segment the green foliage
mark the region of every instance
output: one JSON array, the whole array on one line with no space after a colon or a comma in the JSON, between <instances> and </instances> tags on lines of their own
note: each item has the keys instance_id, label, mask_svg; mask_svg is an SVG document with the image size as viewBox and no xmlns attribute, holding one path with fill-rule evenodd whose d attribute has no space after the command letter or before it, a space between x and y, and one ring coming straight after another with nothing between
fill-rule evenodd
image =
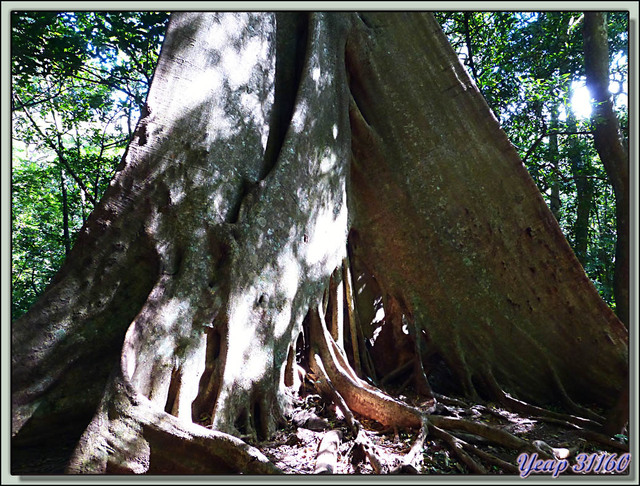
<instances>
[{"instance_id":1,"label":"green foliage","mask_svg":"<svg viewBox=\"0 0 640 486\"><path fill-rule=\"evenodd\" d=\"M611 306L615 307L612 288L616 236L615 199L605 171L594 148L590 120L577 115L572 98L576 87L584 84L584 61L582 29L583 14L579 12L444 12L435 14L449 39L524 161L526 166L557 218L566 236L601 295ZM628 140L628 117L626 105L627 60L628 16L624 11L608 14L611 62L611 80L621 88L614 98L624 137Z\"/></svg>"},{"instance_id":2,"label":"green foliage","mask_svg":"<svg viewBox=\"0 0 640 486\"><path fill-rule=\"evenodd\" d=\"M86 58L86 53L83 47L83 40L65 19L65 14L47 11L40 12L12 12L12 74L16 80L15 76L26 78L33 76L46 75L56 71L66 76L70 76L81 67Z\"/></svg>"},{"instance_id":3,"label":"green foliage","mask_svg":"<svg viewBox=\"0 0 640 486\"><path fill-rule=\"evenodd\" d=\"M151 81L168 17L167 13L145 12L36 12L12 12L12 102L13 114L12 229L12 318L17 318L28 309L61 265L78 232L106 189L131 135Z\"/></svg>"},{"instance_id":4,"label":"green foliage","mask_svg":"<svg viewBox=\"0 0 640 486\"><path fill-rule=\"evenodd\" d=\"M14 168L12 183L12 277L13 281L12 292L12 304L14 312L19 313L25 311L44 287L61 264L64 258L64 247L61 230L61 198L56 196L57 190L56 185L59 175L55 174L55 166L26 161Z\"/></svg>"}]
</instances>

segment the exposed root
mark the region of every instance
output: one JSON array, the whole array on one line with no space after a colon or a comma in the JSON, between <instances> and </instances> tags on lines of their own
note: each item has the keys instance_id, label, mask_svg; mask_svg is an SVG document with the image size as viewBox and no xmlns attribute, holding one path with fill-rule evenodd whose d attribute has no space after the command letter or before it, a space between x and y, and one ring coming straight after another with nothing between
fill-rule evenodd
<instances>
[{"instance_id":1,"label":"exposed root","mask_svg":"<svg viewBox=\"0 0 640 486\"><path fill-rule=\"evenodd\" d=\"M460 430L484 437L496 444L506 448L521 451L535 449L530 443L513 435L504 430L481 423L456 418L433 415L429 419L432 424L438 427L448 430Z\"/></svg>"},{"instance_id":2,"label":"exposed root","mask_svg":"<svg viewBox=\"0 0 640 486\"><path fill-rule=\"evenodd\" d=\"M355 418L349 405L335 385L324 365L325 359L332 364L327 366L332 368L334 377L338 377L352 397L352 402L358 406L365 405L358 410L368 410L367 418L378 419L374 411L394 403L396 409L403 404L374 389L365 382L356 378L352 370L350 374L347 370L351 367L345 359L339 359L340 353L336 346L331 346L331 337L323 325L321 315L317 314L317 322L312 315L312 326L316 325L315 331L322 334L320 349L312 361L314 372L322 378L318 384L324 392L329 394L342 411L356 438L354 447L363 452L371 464L376 474L381 474L387 470L375 450L375 446L370 441L361 425ZM405 459L405 464L410 465L421 451L427 432L427 420L418 410L405 405L407 408L406 412L416 419L420 425L421 432L413 448ZM348 386L357 387L365 393L369 392L369 400L359 401L354 399L356 389L349 389ZM341 369L344 365L347 369L343 374ZM374 404L373 409L366 406ZM375 404L376 399L381 401Z\"/></svg>"},{"instance_id":3,"label":"exposed root","mask_svg":"<svg viewBox=\"0 0 640 486\"><path fill-rule=\"evenodd\" d=\"M495 396L497 401L507 408L512 410L530 415L534 415L546 417L568 422L578 426L593 429L599 429L603 426L601 424L592 420L572 415L563 414L551 411L547 409L532 405L512 397L504 392L491 372L490 371L485 375L485 380L493 396Z\"/></svg>"},{"instance_id":4,"label":"exposed root","mask_svg":"<svg viewBox=\"0 0 640 486\"><path fill-rule=\"evenodd\" d=\"M349 333L352 346L353 364L358 376L367 376L373 383L377 383L378 379L373 360L371 355L366 345L364 335L362 331L358 309L356 303L353 273L351 266L351 256L347 256L343 261L344 301L344 306L347 311L347 318L349 322ZM347 248L348 255L352 255L353 251L350 240L348 241Z\"/></svg>"},{"instance_id":5,"label":"exposed root","mask_svg":"<svg viewBox=\"0 0 640 486\"><path fill-rule=\"evenodd\" d=\"M342 396L350 409L354 412L388 426L393 425L404 428L419 428L422 422L420 410L392 398L376 388L357 378L346 360L336 350L331 344L331 338L321 320L321 315L313 309L310 313L310 325L311 341L314 345L325 366L328 377ZM319 375L319 371L313 370Z\"/></svg>"},{"instance_id":6,"label":"exposed root","mask_svg":"<svg viewBox=\"0 0 640 486\"><path fill-rule=\"evenodd\" d=\"M66 472L73 474L102 474L106 473L125 474L209 474L232 473L277 474L282 472L257 449L233 436L181 420L161 410L145 397L135 391L124 377L116 375L108 386L96 416L81 438Z\"/></svg>"},{"instance_id":7,"label":"exposed root","mask_svg":"<svg viewBox=\"0 0 640 486\"><path fill-rule=\"evenodd\" d=\"M362 427L359 431L355 441L356 446L363 450L373 469L376 474L381 474L387 471L385 467L380 459L375 447L371 442L367 436L364 430Z\"/></svg>"},{"instance_id":8,"label":"exposed root","mask_svg":"<svg viewBox=\"0 0 640 486\"><path fill-rule=\"evenodd\" d=\"M434 398L440 403L447 405L451 405L466 408L468 405L464 401L446 396L441 394L435 393L434 394Z\"/></svg>"},{"instance_id":9,"label":"exposed root","mask_svg":"<svg viewBox=\"0 0 640 486\"><path fill-rule=\"evenodd\" d=\"M331 381L326 372L321 357L315 354L314 358L319 371L320 371L322 380L317 380L316 383L317 387L321 393L328 393L331 397L333 401L342 411L348 424L351 428L353 435L356 436L361 428L359 423L357 421L346 403Z\"/></svg>"},{"instance_id":10,"label":"exposed root","mask_svg":"<svg viewBox=\"0 0 640 486\"><path fill-rule=\"evenodd\" d=\"M630 451L628 445L614 440L608 436L589 429L583 428L573 423L549 417L531 417L531 419L558 425L574 430L580 431L580 435L589 440L606 446L610 448L624 452Z\"/></svg>"},{"instance_id":11,"label":"exposed root","mask_svg":"<svg viewBox=\"0 0 640 486\"><path fill-rule=\"evenodd\" d=\"M464 464L468 467L470 471L476 474L487 474L487 470L482 465L476 461L465 451L463 446L464 442L436 426L432 424L429 428L434 436L443 440L449 445L450 449L460 460Z\"/></svg>"},{"instance_id":12,"label":"exposed root","mask_svg":"<svg viewBox=\"0 0 640 486\"><path fill-rule=\"evenodd\" d=\"M348 326L352 348L352 353L355 369L357 373L362 373L362 368L360 354L359 339L358 332L359 328L357 325L356 311L353 294L353 286L348 258L344 258L342 265L342 276L344 284L344 302L347 312Z\"/></svg>"},{"instance_id":13,"label":"exposed root","mask_svg":"<svg viewBox=\"0 0 640 486\"><path fill-rule=\"evenodd\" d=\"M333 367L328 363L326 367L333 370L333 376L327 375L344 398L347 406L368 418L379 421L382 425L411 428L423 427L426 417L423 412L405 403L397 401L370 386L365 383L362 387L347 378L345 373L341 373L340 367L335 362ZM482 436L495 443L507 448L518 450L537 450L533 445L503 430L483 424L450 417L430 415L428 419L429 424L439 428L451 430L462 430ZM315 341L324 345L327 361L331 360L328 332L322 332L323 338ZM322 331L324 326L319 318L315 324L319 327L318 331ZM548 457L546 453L540 451L541 457ZM322 356L322 348L318 352ZM382 415L383 420L379 420Z\"/></svg>"},{"instance_id":14,"label":"exposed root","mask_svg":"<svg viewBox=\"0 0 640 486\"><path fill-rule=\"evenodd\" d=\"M474 454L487 463L497 467L509 474L519 474L519 470L518 467L493 455L488 453L472 444L471 444L464 440L458 438L460 444L464 450L473 454Z\"/></svg>"},{"instance_id":15,"label":"exposed root","mask_svg":"<svg viewBox=\"0 0 640 486\"><path fill-rule=\"evenodd\" d=\"M328 296L327 309L326 313L328 318L327 321L329 331L333 339L342 350L344 348L343 339L344 332L343 319L344 312L343 311L343 290L342 273L338 267L333 273L330 278L328 292Z\"/></svg>"},{"instance_id":16,"label":"exposed root","mask_svg":"<svg viewBox=\"0 0 640 486\"><path fill-rule=\"evenodd\" d=\"M589 419L597 423L604 423L605 418L596 413L577 404L570 398L556 372L552 368L551 372L554 384L555 384L556 390L560 397L565 408L570 411L575 415Z\"/></svg>"},{"instance_id":17,"label":"exposed root","mask_svg":"<svg viewBox=\"0 0 640 486\"><path fill-rule=\"evenodd\" d=\"M313 474L333 474L336 470L339 445L342 438L340 431L334 430L326 432L319 445L316 460L316 466Z\"/></svg>"},{"instance_id":18,"label":"exposed root","mask_svg":"<svg viewBox=\"0 0 640 486\"><path fill-rule=\"evenodd\" d=\"M340 394L335 388L325 370L320 356L315 355L315 361L322 376L322 381L317 382L321 392L329 393L335 403L342 411L348 424L351 428L352 432L355 437L355 446L361 450L370 462L376 474L382 473L384 468L373 445L366 435L360 423L358 422Z\"/></svg>"},{"instance_id":19,"label":"exposed root","mask_svg":"<svg viewBox=\"0 0 640 486\"><path fill-rule=\"evenodd\" d=\"M414 467L418 465L422 462L422 454L425 441L429 433L429 425L428 420L424 417L422 426L419 433L410 450L403 459L403 466L410 466Z\"/></svg>"},{"instance_id":20,"label":"exposed root","mask_svg":"<svg viewBox=\"0 0 640 486\"><path fill-rule=\"evenodd\" d=\"M395 400L357 377L348 362L332 339L323 321L323 317L318 311L312 311L310 317L310 330L315 349L311 362L313 373L318 377L317 384L325 395L329 395L335 404L342 410L346 420L356 435L356 443L351 451L358 451L367 456L376 474L387 470L381 462L360 424L355 418L354 412L365 417L377 421L388 428L420 428L420 432L414 444L403 460L403 466L415 468L415 464L422 453L425 439L430 430L434 436L443 440L457 457L473 472L479 474L487 474L487 469L473 455L488 464L495 466L508 473L517 472L517 467L502 460L447 432L459 430L483 437L493 443L512 450L537 452L541 458L549 459L553 456L536 446L501 429L483 424L457 418L434 415L428 415L422 411L403 402ZM464 402L455 401L456 405Z\"/></svg>"}]
</instances>

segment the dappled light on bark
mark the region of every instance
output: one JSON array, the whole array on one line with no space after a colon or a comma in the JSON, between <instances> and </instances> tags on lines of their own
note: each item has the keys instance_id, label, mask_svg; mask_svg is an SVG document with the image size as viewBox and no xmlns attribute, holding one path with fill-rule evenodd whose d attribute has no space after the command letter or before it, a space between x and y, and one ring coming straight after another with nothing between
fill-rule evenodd
<instances>
[{"instance_id":1,"label":"dappled light on bark","mask_svg":"<svg viewBox=\"0 0 640 486\"><path fill-rule=\"evenodd\" d=\"M42 426L51 417L63 418L81 403L78 387L59 388L84 374L59 364L91 361L101 342L110 348L96 363L104 369L99 386L83 404L83 428L66 434L78 442L65 470L70 473L208 474L284 472L259 447L290 422L326 427L329 422L311 414L299 420L301 404L318 395L347 427L327 432L321 443L315 473L335 473L342 444L350 441L354 469L367 461L375 473L421 471L428 435L439 438L473 473L487 472L487 463L511 474L516 466L469 443L469 435L517 451L549 452L509 431L445 414L453 401L435 389L455 390L470 400L490 400L580 429L600 429L603 417L582 407L586 403L610 409L624 384L627 353L627 332L589 283L527 172L431 16L422 14L266 13L182 13L173 14L143 114L119 171L58 277L34 309L14 324L13 427L17 443L57 433ZM416 435L398 466L376 448L369 429L371 424L389 431L407 430ZM560 401L567 413L553 413L543 407ZM60 410L43 409L38 420L38 407L56 402ZM407 389L416 400L399 395Z\"/></svg>"}]
</instances>

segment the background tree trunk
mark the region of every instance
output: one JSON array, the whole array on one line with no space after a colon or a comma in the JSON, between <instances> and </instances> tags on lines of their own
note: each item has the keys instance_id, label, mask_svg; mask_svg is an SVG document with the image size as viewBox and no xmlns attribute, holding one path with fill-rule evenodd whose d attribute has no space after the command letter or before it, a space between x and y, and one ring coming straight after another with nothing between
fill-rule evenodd
<instances>
[{"instance_id":1,"label":"background tree trunk","mask_svg":"<svg viewBox=\"0 0 640 486\"><path fill-rule=\"evenodd\" d=\"M594 191L592 178L593 172L590 163L583 158L579 148L577 139L573 138L568 141L568 154L572 177L576 187L576 216L573 226L574 240L573 249L577 257L584 267L587 261L587 255L589 239L590 219L590 215L593 201ZM570 131L576 131L576 120L574 115L570 111L567 121L567 126Z\"/></svg>"},{"instance_id":2,"label":"background tree trunk","mask_svg":"<svg viewBox=\"0 0 640 486\"><path fill-rule=\"evenodd\" d=\"M560 222L561 218L560 182L560 158L557 133L558 127L558 103L551 107L551 116L548 155L548 160L551 166L550 201L550 209L557 221Z\"/></svg>"},{"instance_id":3,"label":"background tree trunk","mask_svg":"<svg viewBox=\"0 0 640 486\"><path fill-rule=\"evenodd\" d=\"M609 59L607 35L606 12L585 12L584 25L584 41L586 82L594 103L592 114L592 121L594 128L594 143L614 190L616 198L616 228L617 232L615 266L614 289L617 315L625 325L629 325L630 212L629 183L629 160L628 149L622 142L618 120L613 110L612 100L609 91Z\"/></svg>"},{"instance_id":4,"label":"background tree trunk","mask_svg":"<svg viewBox=\"0 0 640 486\"><path fill-rule=\"evenodd\" d=\"M540 404L559 398L612 406L627 365L627 332L590 284L530 177L430 15L412 13L376 14L178 13L172 16L145 108L117 175L78 238L65 265L37 304L12 326L12 431L15 448L54 438L78 442L67 471L77 473L277 472L264 456L238 438L260 439L270 436L286 414L292 397L291 358L307 315L315 316L326 288L338 296L340 268L347 255L347 233L354 270L365 268L377 280L391 325L399 327L417 358L415 370L423 372L423 357L443 360L452 372L452 383L469 396L498 396L499 387ZM419 425L421 418L394 401L386 402L405 412L403 424ZM356 314L367 315L361 298ZM340 314L329 300L330 315Z\"/></svg>"},{"instance_id":5,"label":"background tree trunk","mask_svg":"<svg viewBox=\"0 0 640 486\"><path fill-rule=\"evenodd\" d=\"M62 199L63 233L63 239L64 243L65 255L69 255L71 248L71 241L69 229L69 216L68 199L66 187L66 181L63 168L60 168L60 184Z\"/></svg>"}]
</instances>

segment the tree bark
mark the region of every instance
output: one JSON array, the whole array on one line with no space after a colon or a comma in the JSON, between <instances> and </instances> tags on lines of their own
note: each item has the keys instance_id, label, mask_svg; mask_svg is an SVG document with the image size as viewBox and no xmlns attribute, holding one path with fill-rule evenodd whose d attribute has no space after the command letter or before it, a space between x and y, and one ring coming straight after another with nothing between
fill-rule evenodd
<instances>
[{"instance_id":1,"label":"tree bark","mask_svg":"<svg viewBox=\"0 0 640 486\"><path fill-rule=\"evenodd\" d=\"M284 361L309 306L321 297L329 277L346 255L347 217L345 191L349 145L347 89L343 62L344 22L341 16L316 14L302 21L292 14L179 14L173 15L144 113L119 171L101 203L82 232L70 258L38 306L14 325L13 428L16 434L39 411L50 420L52 412L46 409L51 384L63 381L83 361L94 359L94 365L109 372L126 330L128 351L121 372L134 390L160 409L190 422L210 415L209 427L244 437L270 437L288 407L282 378ZM81 343L107 331L114 335L112 353L104 363L95 358L96 348ZM60 417L79 412L76 386L57 402ZM82 442L91 443L106 429L89 425ZM124 467L116 450L110 457L107 469ZM84 395L89 411L100 395ZM298 52L307 35L309 48ZM91 423L103 423L98 414Z\"/></svg>"},{"instance_id":2,"label":"tree bark","mask_svg":"<svg viewBox=\"0 0 640 486\"><path fill-rule=\"evenodd\" d=\"M617 231L614 284L614 294L616 302L616 312L621 321L629 326L629 279L630 257L630 206L629 183L629 159L628 148L622 141L618 120L613 109L613 105L609 90L609 54L608 50L606 14L602 12L585 12L584 25L584 42L586 82L594 103L592 113L592 121L594 133L594 143L614 190L616 198L616 221Z\"/></svg>"},{"instance_id":3,"label":"tree bark","mask_svg":"<svg viewBox=\"0 0 640 486\"><path fill-rule=\"evenodd\" d=\"M595 401L609 407L625 381L619 376L627 367L627 336L624 327L602 300L581 267L556 222L515 151L456 58L435 21L429 16L403 14L384 15L361 14L369 30L359 30L346 47L353 101L351 111L353 158L351 168L350 202L353 252L366 263L383 291L404 304L404 314L416 323L430 350L441 357L456 376L460 387L468 396L487 395L485 383L492 373L508 391L538 403L568 394L580 401ZM602 356L605 362L594 362L593 356Z\"/></svg>"},{"instance_id":4,"label":"tree bark","mask_svg":"<svg viewBox=\"0 0 640 486\"><path fill-rule=\"evenodd\" d=\"M77 441L67 471L74 473L142 473L279 472L246 442L269 437L286 417L292 399L291 358L307 315L315 319L326 289L333 300L343 295L337 280L348 249L377 280L399 335L411 335L407 348L411 353L440 356L450 367L458 387L469 396L490 394L498 385L523 398L545 403L562 396L609 407L624 384L620 374L627 366L627 332L590 284L530 177L432 17L426 14L264 13L173 13L144 112L113 182L87 222L61 271L34 307L12 326L12 435L15 448L54 438ZM308 350L321 356L328 373L350 392L343 398L364 414L374 411L379 422L411 427L424 425L420 414L370 386L353 373L340 346L327 347L331 339L314 320ZM331 318L345 311L328 302ZM429 373L419 360L413 369Z\"/></svg>"}]
</instances>

